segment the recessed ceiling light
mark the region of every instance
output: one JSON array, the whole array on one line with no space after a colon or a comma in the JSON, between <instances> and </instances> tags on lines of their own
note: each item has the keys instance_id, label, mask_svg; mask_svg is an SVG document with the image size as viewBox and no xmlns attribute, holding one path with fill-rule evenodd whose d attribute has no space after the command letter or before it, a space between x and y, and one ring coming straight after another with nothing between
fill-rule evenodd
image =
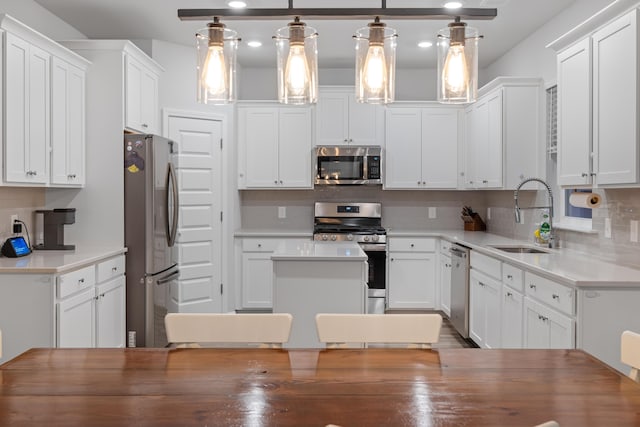
<instances>
[{"instance_id":1,"label":"recessed ceiling light","mask_svg":"<svg viewBox=\"0 0 640 427\"><path fill-rule=\"evenodd\" d=\"M432 46L434 44L430 41L422 41L418 43L418 47L423 48L427 48Z\"/></svg>"},{"instance_id":2,"label":"recessed ceiling light","mask_svg":"<svg viewBox=\"0 0 640 427\"><path fill-rule=\"evenodd\" d=\"M451 1L444 3L443 7L449 9L457 9L462 7L462 2L454 1Z\"/></svg>"},{"instance_id":3,"label":"recessed ceiling light","mask_svg":"<svg viewBox=\"0 0 640 427\"><path fill-rule=\"evenodd\" d=\"M252 40L247 42L247 45L251 47L258 47L262 46L262 42L256 40Z\"/></svg>"},{"instance_id":4,"label":"recessed ceiling light","mask_svg":"<svg viewBox=\"0 0 640 427\"><path fill-rule=\"evenodd\" d=\"M243 8L247 7L247 3L245 1L237 0L232 0L228 2L227 5L232 8Z\"/></svg>"}]
</instances>

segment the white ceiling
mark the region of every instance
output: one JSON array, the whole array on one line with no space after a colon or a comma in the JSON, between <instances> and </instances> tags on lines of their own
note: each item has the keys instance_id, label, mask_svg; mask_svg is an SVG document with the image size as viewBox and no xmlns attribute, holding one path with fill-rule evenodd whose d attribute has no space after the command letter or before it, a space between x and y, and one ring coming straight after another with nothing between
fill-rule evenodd
<instances>
[{"instance_id":1,"label":"white ceiling","mask_svg":"<svg viewBox=\"0 0 640 427\"><path fill-rule=\"evenodd\" d=\"M90 38L157 39L185 45L195 45L195 31L206 26L207 21L182 21L177 18L177 9L205 9L227 8L225 0L34 0ZM576 0L465 0L464 7L497 7L498 15L495 19L467 21L468 25L479 29L484 38L480 43L479 52L480 68L486 67ZM417 46L418 41L429 40L435 42L436 31L447 26L448 21L384 20L387 24L398 31L397 66L409 68L435 68L435 48L422 49ZM367 20L351 21L310 21L301 17L302 21L316 28L319 34L318 45L320 67L335 68L352 67L354 62L354 44L351 37L357 29L367 25ZM288 21L234 21L226 22L228 28L236 30L243 41L238 52L238 60L241 65L251 67L275 67L275 48L271 37L277 28L285 26ZM294 8L324 8L357 7L380 8L381 0L294 0ZM441 7L444 0L387 0L387 7ZM287 0L247 0L250 8L287 8ZM249 48L244 41L259 40L264 44L259 48Z\"/></svg>"}]
</instances>

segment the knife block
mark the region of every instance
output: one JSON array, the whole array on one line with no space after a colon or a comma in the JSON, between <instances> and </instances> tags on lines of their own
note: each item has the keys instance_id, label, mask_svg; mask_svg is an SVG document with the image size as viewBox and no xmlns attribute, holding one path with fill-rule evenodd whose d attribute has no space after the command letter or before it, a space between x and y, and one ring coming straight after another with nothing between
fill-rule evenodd
<instances>
[{"instance_id":1,"label":"knife block","mask_svg":"<svg viewBox=\"0 0 640 427\"><path fill-rule=\"evenodd\" d=\"M464 231L486 231L486 225L480 216L476 212L470 216L463 217L464 223Z\"/></svg>"}]
</instances>

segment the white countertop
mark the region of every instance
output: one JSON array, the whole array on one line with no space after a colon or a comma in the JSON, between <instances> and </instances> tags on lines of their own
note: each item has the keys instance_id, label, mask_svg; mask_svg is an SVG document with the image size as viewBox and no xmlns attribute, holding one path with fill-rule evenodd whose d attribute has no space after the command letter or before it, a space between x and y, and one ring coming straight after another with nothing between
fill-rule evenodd
<instances>
[{"instance_id":1,"label":"white countertop","mask_svg":"<svg viewBox=\"0 0 640 427\"><path fill-rule=\"evenodd\" d=\"M30 254L24 257L14 258L0 257L0 274L5 273L40 274L50 274L59 273L83 267L113 256L126 253L126 248L84 247L76 247L76 250L35 250Z\"/></svg>"},{"instance_id":2,"label":"white countertop","mask_svg":"<svg viewBox=\"0 0 640 427\"><path fill-rule=\"evenodd\" d=\"M273 261L292 260L321 261L329 260L334 261L365 261L368 257L358 244L353 242L318 242L312 241L300 243L284 240L276 249L271 258Z\"/></svg>"},{"instance_id":3,"label":"white countertop","mask_svg":"<svg viewBox=\"0 0 640 427\"><path fill-rule=\"evenodd\" d=\"M234 232L234 237L246 237L248 238L253 237L262 238L266 237L283 238L307 238L311 239L313 236L313 232L310 230L284 230L262 229L241 229Z\"/></svg>"}]
</instances>

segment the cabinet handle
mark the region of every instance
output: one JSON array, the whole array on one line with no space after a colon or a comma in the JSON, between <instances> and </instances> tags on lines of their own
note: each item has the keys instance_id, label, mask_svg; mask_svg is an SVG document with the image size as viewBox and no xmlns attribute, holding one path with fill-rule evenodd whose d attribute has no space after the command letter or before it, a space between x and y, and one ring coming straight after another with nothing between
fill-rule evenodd
<instances>
[{"instance_id":1,"label":"cabinet handle","mask_svg":"<svg viewBox=\"0 0 640 427\"><path fill-rule=\"evenodd\" d=\"M348 138L344 138L343 142L348 142L349 141Z\"/></svg>"},{"instance_id":2,"label":"cabinet handle","mask_svg":"<svg viewBox=\"0 0 640 427\"><path fill-rule=\"evenodd\" d=\"M94 299L95 300L97 301L99 298L99 296L95 296Z\"/></svg>"},{"instance_id":3,"label":"cabinet handle","mask_svg":"<svg viewBox=\"0 0 640 427\"><path fill-rule=\"evenodd\" d=\"M485 287L486 285L482 282L478 281L480 282L478 282L480 286Z\"/></svg>"},{"instance_id":4,"label":"cabinet handle","mask_svg":"<svg viewBox=\"0 0 640 427\"><path fill-rule=\"evenodd\" d=\"M257 246L259 247L257 248L261 248L262 246L263 245L259 243Z\"/></svg>"},{"instance_id":5,"label":"cabinet handle","mask_svg":"<svg viewBox=\"0 0 640 427\"><path fill-rule=\"evenodd\" d=\"M417 181L417 184L420 185L420 181Z\"/></svg>"},{"instance_id":6,"label":"cabinet handle","mask_svg":"<svg viewBox=\"0 0 640 427\"><path fill-rule=\"evenodd\" d=\"M426 181L422 181L422 184L425 185L426 185Z\"/></svg>"},{"instance_id":7,"label":"cabinet handle","mask_svg":"<svg viewBox=\"0 0 640 427\"><path fill-rule=\"evenodd\" d=\"M559 295L555 294L552 294L552 299L556 299L559 300Z\"/></svg>"},{"instance_id":8,"label":"cabinet handle","mask_svg":"<svg viewBox=\"0 0 640 427\"><path fill-rule=\"evenodd\" d=\"M586 173L582 173L581 175L582 177L586 177L589 175Z\"/></svg>"},{"instance_id":9,"label":"cabinet handle","mask_svg":"<svg viewBox=\"0 0 640 427\"><path fill-rule=\"evenodd\" d=\"M76 174L69 174L68 177L68 179L74 179L76 178Z\"/></svg>"},{"instance_id":10,"label":"cabinet handle","mask_svg":"<svg viewBox=\"0 0 640 427\"><path fill-rule=\"evenodd\" d=\"M116 272L118 268L116 267L112 267L111 271L112 269L112 272Z\"/></svg>"},{"instance_id":11,"label":"cabinet handle","mask_svg":"<svg viewBox=\"0 0 640 427\"><path fill-rule=\"evenodd\" d=\"M85 282L85 280L86 279L82 278L78 280L78 283L81 284Z\"/></svg>"},{"instance_id":12,"label":"cabinet handle","mask_svg":"<svg viewBox=\"0 0 640 427\"><path fill-rule=\"evenodd\" d=\"M488 180L482 180L482 183L487 184L488 182Z\"/></svg>"},{"instance_id":13,"label":"cabinet handle","mask_svg":"<svg viewBox=\"0 0 640 427\"><path fill-rule=\"evenodd\" d=\"M103 294L100 294L100 297L104 298L105 297L105 293L101 293Z\"/></svg>"},{"instance_id":14,"label":"cabinet handle","mask_svg":"<svg viewBox=\"0 0 640 427\"><path fill-rule=\"evenodd\" d=\"M508 297L512 297L513 296L511 292L507 292L506 295Z\"/></svg>"},{"instance_id":15,"label":"cabinet handle","mask_svg":"<svg viewBox=\"0 0 640 427\"><path fill-rule=\"evenodd\" d=\"M510 280L514 278L512 277L514 276L510 275L505 276L508 278L506 279L510 279Z\"/></svg>"},{"instance_id":16,"label":"cabinet handle","mask_svg":"<svg viewBox=\"0 0 640 427\"><path fill-rule=\"evenodd\" d=\"M276 180L274 180L274 184L277 184L279 182Z\"/></svg>"},{"instance_id":17,"label":"cabinet handle","mask_svg":"<svg viewBox=\"0 0 640 427\"><path fill-rule=\"evenodd\" d=\"M143 123L142 122L141 127L146 128L149 126L145 123Z\"/></svg>"},{"instance_id":18,"label":"cabinet handle","mask_svg":"<svg viewBox=\"0 0 640 427\"><path fill-rule=\"evenodd\" d=\"M596 176L596 173L592 172L591 174L590 172L590 176Z\"/></svg>"},{"instance_id":19,"label":"cabinet handle","mask_svg":"<svg viewBox=\"0 0 640 427\"><path fill-rule=\"evenodd\" d=\"M410 243L410 247L413 248L414 246L413 242L411 245Z\"/></svg>"},{"instance_id":20,"label":"cabinet handle","mask_svg":"<svg viewBox=\"0 0 640 427\"><path fill-rule=\"evenodd\" d=\"M353 139L350 138L349 141L350 143L353 142Z\"/></svg>"},{"instance_id":21,"label":"cabinet handle","mask_svg":"<svg viewBox=\"0 0 640 427\"><path fill-rule=\"evenodd\" d=\"M391 258L390 261L394 261L394 258Z\"/></svg>"},{"instance_id":22,"label":"cabinet handle","mask_svg":"<svg viewBox=\"0 0 640 427\"><path fill-rule=\"evenodd\" d=\"M281 184L283 184L283 181L281 180L278 182Z\"/></svg>"},{"instance_id":23,"label":"cabinet handle","mask_svg":"<svg viewBox=\"0 0 640 427\"><path fill-rule=\"evenodd\" d=\"M529 288L534 290L536 289L536 285L532 284L529 284Z\"/></svg>"}]
</instances>

